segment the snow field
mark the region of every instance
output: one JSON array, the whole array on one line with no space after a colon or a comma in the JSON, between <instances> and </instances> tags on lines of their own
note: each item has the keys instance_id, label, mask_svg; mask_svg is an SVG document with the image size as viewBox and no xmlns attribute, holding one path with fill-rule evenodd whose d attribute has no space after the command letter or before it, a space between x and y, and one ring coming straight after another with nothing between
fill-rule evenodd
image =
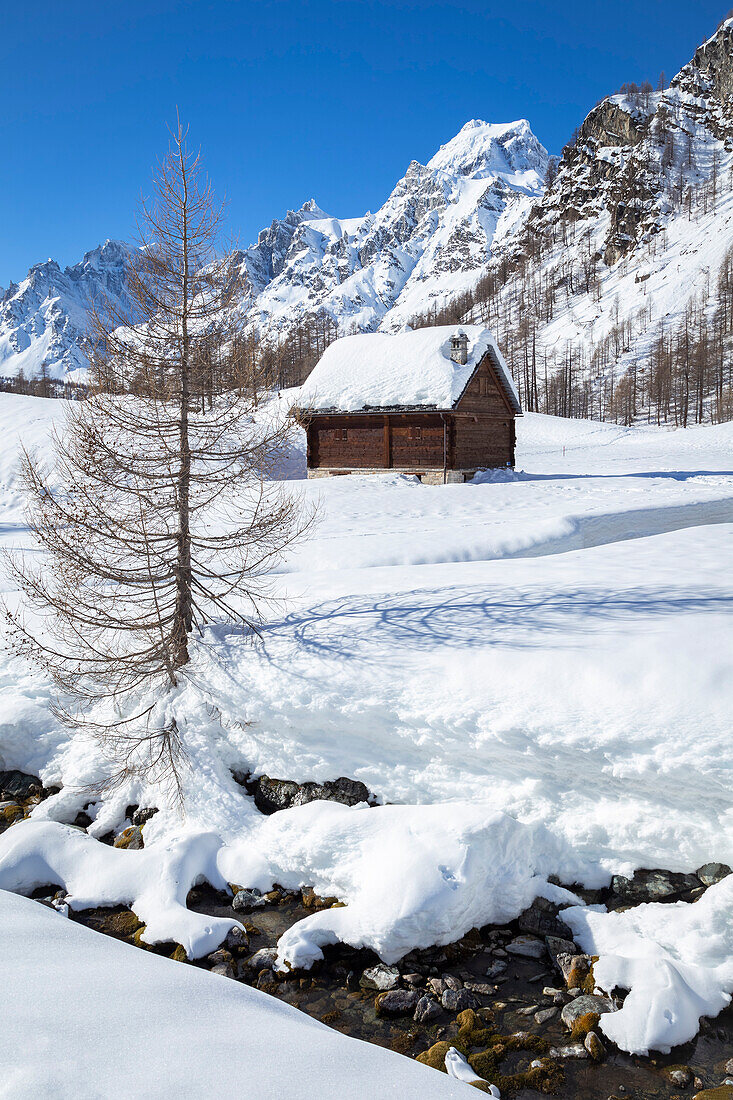
<instances>
[{"instance_id":1,"label":"snow field","mask_svg":"<svg viewBox=\"0 0 733 1100\"><path fill-rule=\"evenodd\" d=\"M390 1051L343 1035L256 989L143 952L74 924L37 903L0 891L0 966L8 1006L0 1032L1 1096L61 1100L83 1095L88 1100L104 1100L113 1095L129 1095L141 1100L158 1100L159 1096L203 1097L234 1088L242 1095L274 1100L308 1090L323 1100L357 1100L368 1088L379 1097L420 1096L432 1100L466 1097L465 1084Z\"/></svg>"},{"instance_id":2,"label":"snow field","mask_svg":"<svg viewBox=\"0 0 733 1100\"><path fill-rule=\"evenodd\" d=\"M223 627L212 627L197 647L191 678L176 701L192 766L186 774L186 820L163 808L146 826L144 852L114 852L92 839L122 824L127 803L163 806L161 791L131 787L90 806L90 837L64 826L89 798L81 788L105 774L96 746L67 738L47 715L48 686L9 663L2 671L6 766L31 767L65 789L0 838L0 887L24 891L51 880L70 889L72 906L123 900L145 921L148 940L177 939L195 955L207 952L222 929L184 909L185 883L197 875L252 885L311 886L348 904L301 920L279 943L281 962L306 966L334 940L371 946L392 961L414 946L448 942L477 924L508 920L547 888L548 874L594 886L640 866L689 871L711 859L733 864L733 778L728 719L732 703L730 550L733 531L733 425L672 432L529 417L519 422L518 474L485 477L470 485L429 488L395 475L301 483L306 500L319 500L320 522L310 540L294 552L272 582L284 598L256 644ZM628 1050L660 1049L695 1033L699 1013L719 1011L729 994L726 933L712 935L704 953L685 921L700 919L710 932L725 921L711 888L708 906L665 906L665 928L653 915L617 939L612 915L582 911L578 931L602 958L599 974L623 976L633 990L613 1038ZM230 767L302 781L348 775L364 781L388 806L349 809L321 802L262 818L230 776ZM7 465L13 450L12 425L0 402L0 472L9 522L0 533L6 546L24 540ZM659 984L650 968L628 960L670 955L679 919L679 959L674 981Z\"/></svg>"}]
</instances>

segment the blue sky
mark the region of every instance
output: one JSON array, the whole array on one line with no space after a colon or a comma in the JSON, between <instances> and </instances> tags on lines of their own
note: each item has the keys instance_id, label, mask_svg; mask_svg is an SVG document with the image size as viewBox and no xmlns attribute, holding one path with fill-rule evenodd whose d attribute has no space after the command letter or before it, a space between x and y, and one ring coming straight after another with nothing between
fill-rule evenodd
<instances>
[{"instance_id":1,"label":"blue sky","mask_svg":"<svg viewBox=\"0 0 733 1100\"><path fill-rule=\"evenodd\" d=\"M254 240L260 228L313 195L330 214L352 216L379 207L412 158L424 162L471 117L500 122L526 117L543 144L557 152L594 102L626 81L656 80L662 69L671 78L727 12L725 4L672 0L566 3L421 0L292 2L288 0L127 0L123 3L37 1L34 5L4 4L0 24L0 287L23 277L30 264L52 256L64 266L107 237L129 238L138 199L167 140L166 126L179 107L204 155L214 186L229 199L229 227L244 246Z\"/></svg>"}]
</instances>

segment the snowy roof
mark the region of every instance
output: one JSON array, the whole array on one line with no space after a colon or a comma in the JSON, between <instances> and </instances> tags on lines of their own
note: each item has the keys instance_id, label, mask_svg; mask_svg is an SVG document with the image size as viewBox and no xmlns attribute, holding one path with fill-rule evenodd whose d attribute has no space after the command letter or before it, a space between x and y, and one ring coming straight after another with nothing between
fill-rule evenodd
<instances>
[{"instance_id":1,"label":"snowy roof","mask_svg":"<svg viewBox=\"0 0 733 1100\"><path fill-rule=\"evenodd\" d=\"M343 337L331 343L301 389L297 407L315 412L352 412L420 408L448 410L453 408L463 393L476 368L488 352L506 396L516 413L521 413L518 394L510 373L490 330L477 325L466 325L458 329L454 326L434 327L396 333L372 333ZM450 356L451 338L460 331L468 338L468 355L466 364L455 363Z\"/></svg>"}]
</instances>

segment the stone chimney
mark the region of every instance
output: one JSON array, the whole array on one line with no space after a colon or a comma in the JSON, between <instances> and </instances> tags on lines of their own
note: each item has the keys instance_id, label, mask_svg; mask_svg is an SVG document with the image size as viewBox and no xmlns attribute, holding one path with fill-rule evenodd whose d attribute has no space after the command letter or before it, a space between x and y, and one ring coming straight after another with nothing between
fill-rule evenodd
<instances>
[{"instance_id":1,"label":"stone chimney","mask_svg":"<svg viewBox=\"0 0 733 1100\"><path fill-rule=\"evenodd\" d=\"M467 335L463 330L459 329L451 338L451 359L455 362L461 365L465 365L468 357L468 339Z\"/></svg>"}]
</instances>

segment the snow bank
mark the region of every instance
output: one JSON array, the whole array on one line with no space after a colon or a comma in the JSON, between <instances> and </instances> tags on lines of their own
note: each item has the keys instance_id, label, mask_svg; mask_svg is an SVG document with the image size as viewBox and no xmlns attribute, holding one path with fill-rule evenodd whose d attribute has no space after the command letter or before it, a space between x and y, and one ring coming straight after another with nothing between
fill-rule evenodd
<instances>
[{"instance_id":1,"label":"snow bank","mask_svg":"<svg viewBox=\"0 0 733 1100\"><path fill-rule=\"evenodd\" d=\"M299 407L316 410L337 409L348 413L364 409L416 406L450 409L460 397L474 370L490 347L506 384L519 405L516 388L489 329L474 325L461 327L468 337L469 351L466 364L455 363L450 357L450 339L457 331L455 326L435 327L393 334L370 333L344 337L330 344L302 388L298 402Z\"/></svg>"},{"instance_id":2,"label":"snow bank","mask_svg":"<svg viewBox=\"0 0 733 1100\"><path fill-rule=\"evenodd\" d=\"M679 431L627 428L528 415L518 423L520 476L432 489L393 475L303 483L305 500L320 502L320 523L272 579L274 593L287 598L256 642L223 627L210 628L198 643L179 709L191 766L184 777L187 811L183 821L165 808L160 790L134 784L89 806L91 836L65 827L89 801L88 788L107 774L97 749L59 729L48 711L49 686L14 660L0 661L0 750L6 767L25 767L64 788L0 838L0 882L19 891L50 880L70 889L75 905L122 901L138 911L149 939L177 939L194 954L207 952L228 926L185 910L186 888L202 876L216 883L309 885L348 904L304 919L280 941L281 961L307 964L334 938L371 946L389 960L417 945L454 939L474 924L511 918L544 888L549 872L592 885L643 866L688 871L711 859L733 864L731 714L733 703L730 557L733 424ZM348 775L365 782L386 805L370 810L315 804L262 819L229 768L303 781ZM0 542L14 547L27 541L11 470L24 420L40 445L62 403L0 396ZM119 853L93 839L123 826L127 803L161 807L145 827L145 850ZM655 1011L632 1018L629 998L624 1042L639 1048L665 1039L646 1034L647 1014L659 1033L679 991L672 980L655 994ZM715 936L717 915L699 903L689 909L704 927ZM638 997L648 985L640 962L631 983ZM710 1012L717 1002L687 976ZM664 949L673 960L677 933L670 928ZM610 942L601 954L632 960ZM284 394L273 413L279 415L297 395ZM695 961L683 931L681 960Z\"/></svg>"},{"instance_id":3,"label":"snow bank","mask_svg":"<svg viewBox=\"0 0 733 1100\"><path fill-rule=\"evenodd\" d=\"M563 910L562 916L585 951L600 956L593 969L597 986L611 992L615 987L630 990L620 1011L601 1016L599 1027L609 1039L628 1052L646 1055L653 1049L665 1053L695 1037L701 1016L714 1017L730 1004L733 991L733 875L708 889L696 903L648 903L617 913L577 907Z\"/></svg>"},{"instance_id":4,"label":"snow bank","mask_svg":"<svg viewBox=\"0 0 733 1100\"><path fill-rule=\"evenodd\" d=\"M291 889L313 884L319 894L338 897L346 906L317 912L292 926L278 942L280 964L307 969L322 956L322 946L339 942L373 949L387 963L395 962L412 949L450 943L474 927L511 920L540 894L574 901L573 896L547 884L547 875L560 869L570 881L583 868L543 826L526 826L484 804L362 807L351 808L328 802L315 802L267 817L245 812L240 836L229 844L213 833L192 833L175 842L158 842L137 853L108 847L83 832L56 822L26 821L0 835L0 888L29 893L40 885L59 884L69 892L68 904L75 910L101 905L128 904L145 925L144 942L181 942L190 957L199 958L216 949L236 920L199 915L184 906L188 890L201 879L222 890L231 882L268 891L275 882Z\"/></svg>"},{"instance_id":5,"label":"snow bank","mask_svg":"<svg viewBox=\"0 0 733 1100\"><path fill-rule=\"evenodd\" d=\"M141 951L77 925L40 904L0 891L0 965L6 1009L0 1034L1 1094L23 1100L133 1096L141 1100L233 1094L271 1100L307 1093L324 1100L360 1100L366 1090L379 1097L421 1096L433 1100L466 1097L465 1085L391 1051L344 1036L282 1002L245 985Z\"/></svg>"}]
</instances>

